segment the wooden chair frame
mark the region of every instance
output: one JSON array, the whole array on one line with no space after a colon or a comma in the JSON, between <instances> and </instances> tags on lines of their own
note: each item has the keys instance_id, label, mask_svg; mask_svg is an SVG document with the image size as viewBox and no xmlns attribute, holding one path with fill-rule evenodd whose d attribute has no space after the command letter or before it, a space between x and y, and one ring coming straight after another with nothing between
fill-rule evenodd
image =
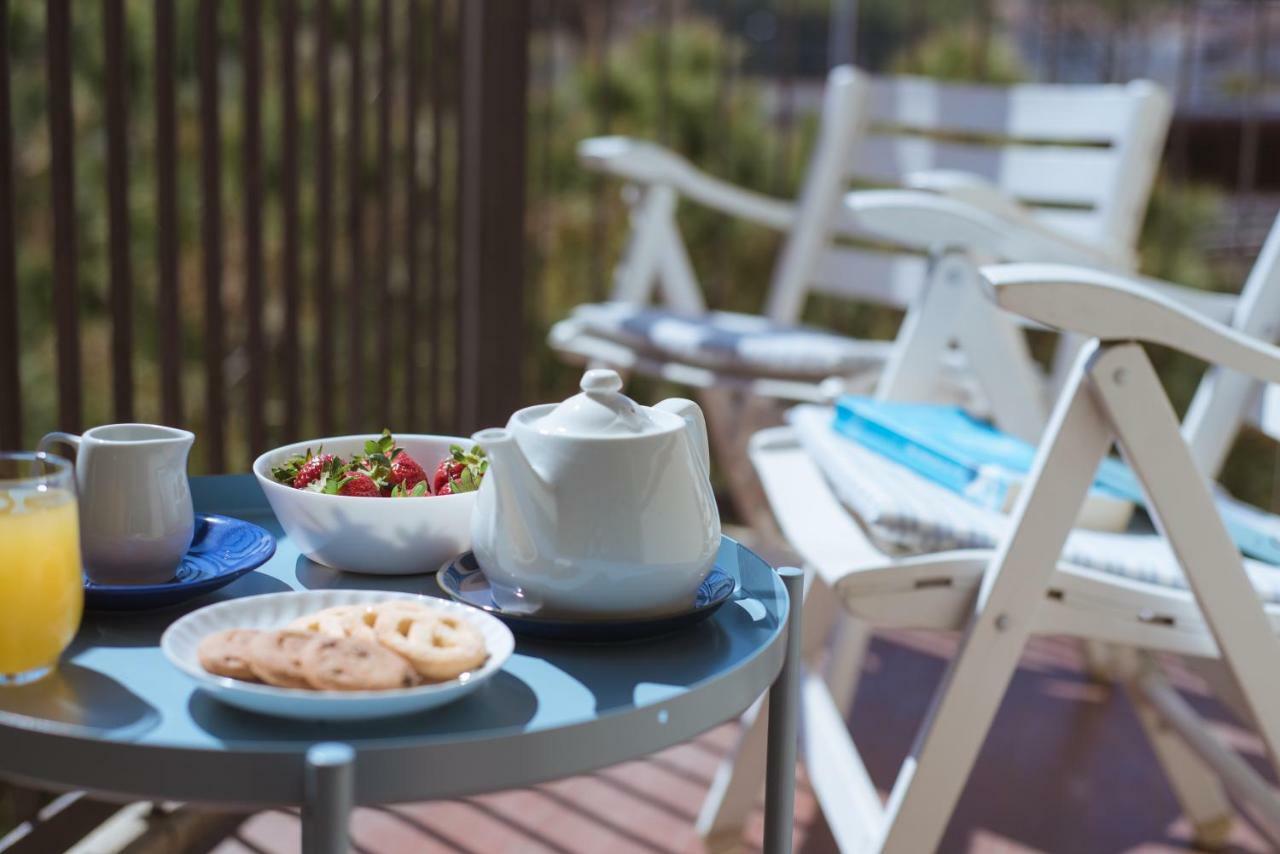
<instances>
[{"instance_id":1,"label":"wooden chair frame","mask_svg":"<svg viewBox=\"0 0 1280 854\"><path fill-rule=\"evenodd\" d=\"M654 299L681 312L699 314L707 309L674 216L681 198L787 233L762 314L782 324L798 321L807 295L814 290L905 308L907 315L896 342L884 348L887 367L878 393L895 398L983 395L997 424L1032 441L1040 436L1052 391L1028 355L1016 320L993 310L979 295L975 267L983 259L1065 262L1128 269L1169 119L1169 100L1159 88L1142 80L1122 86L1081 87L1024 85L1005 89L940 83L922 78L871 78L849 66L832 69L824 96L822 122L801 194L793 204L720 182L658 145L617 137L584 140L578 150L584 166L627 180L633 231L615 274L612 299L640 303ZM707 412L711 437L736 505L744 518L766 533L773 528L759 484L745 463L751 433L777 419L777 401L821 401L842 390L871 390L878 379L873 373L818 382L714 370L655 357L587 333L570 318L552 329L549 344L569 359L604 364L691 385ZM839 238L882 240L899 248L895 254L837 246ZM1002 139L995 145L927 139L939 131ZM852 176L906 189L844 192ZM1092 211L1029 207L1046 200L1097 205ZM968 165L969 172L937 165Z\"/></svg>"},{"instance_id":2,"label":"wooden chair frame","mask_svg":"<svg viewBox=\"0 0 1280 854\"><path fill-rule=\"evenodd\" d=\"M805 750L811 782L843 851L923 851L935 848L1027 639L1033 633L1067 635L1121 647L1124 683L1172 786L1204 845L1222 841L1231 823L1230 793L1250 805L1267 835L1280 841L1280 797L1256 772L1213 737L1161 674L1149 650L1224 660L1229 676L1205 669L1222 696L1257 727L1274 763L1280 742L1280 687L1268 675L1280 630L1280 607L1262 604L1217 513L1204 467L1220 457L1248 407L1220 416L1228 428L1210 427L1199 413L1223 411L1211 401L1248 400L1264 382L1280 382L1280 351L1249 335L1274 327L1276 288L1280 227L1274 230L1239 303L1235 327L1225 326L1133 280L1087 270L1047 265L1003 265L983 270L1000 307L1094 339L1079 358L1055 409L1028 482L1014 510L1010 535L994 553L976 551L935 554L888 562L850 531L856 527L834 502L821 503L802 527L825 532L804 541L805 558L827 568L814 583L834 591L853 615L880 625L962 629L965 634L910 758L883 809L846 730L838 684L849 675L810 673L805 682ZM1141 482L1153 516L1187 576L1190 592L1147 585L1061 563L1058 557L1100 460L1115 442ZM1177 348L1213 365L1183 426L1179 423L1139 340ZM757 461L767 485L799 478L796 490L826 490L817 471L800 464L803 451L787 448L783 430L757 436ZM775 502L784 530L815 510ZM831 572L835 559L864 564L845 572ZM820 615L831 606L815 601L809 613Z\"/></svg>"},{"instance_id":3,"label":"wooden chair frame","mask_svg":"<svg viewBox=\"0 0 1280 854\"><path fill-rule=\"evenodd\" d=\"M753 438L750 454L786 540L801 555L812 576L807 603L808 662L826 671L827 696L813 707L821 719L810 726L833 734L851 707L871 626L959 627L984 560L967 552L917 556L889 562L837 501L813 463L797 445L788 428L762 431ZM1213 294L1133 275L1122 277L1051 265L1006 265L1000 268L1007 280L1050 286L1061 279L1071 282L1083 279L1113 287L1135 287L1161 298L1196 320L1227 325L1248 336L1274 341L1280 326L1280 223L1277 219L1239 295ZM1146 734L1184 811L1193 821L1198 839L1208 843L1221 837L1232 815L1220 783L1150 711L1148 699L1134 681L1133 652L1085 635L1084 646L1092 673L1125 686L1133 699ZM1213 366L1205 375L1184 420L1183 430L1199 470L1209 477L1216 476L1240 427L1251 418L1274 436L1261 415L1280 408L1264 401L1276 390L1245 374ZM699 827L713 849L731 849L739 843L742 825L759 794L759 756L747 754L763 749L762 718L757 710L746 717L741 743L721 767L699 819ZM1177 613L1184 625L1190 618L1178 597L1153 599L1149 589L1135 598L1154 613ZM825 794L821 778L832 752L821 750L809 759L820 801ZM1236 697L1215 671L1198 667L1229 701ZM1193 657L1207 654L1201 635L1192 634L1184 651ZM831 792L846 784L838 770ZM991 310L998 310L983 289L979 294ZM1112 639L1117 645L1129 643L1123 634ZM847 609L839 609L840 590ZM916 585L936 585L927 591Z\"/></svg>"}]
</instances>

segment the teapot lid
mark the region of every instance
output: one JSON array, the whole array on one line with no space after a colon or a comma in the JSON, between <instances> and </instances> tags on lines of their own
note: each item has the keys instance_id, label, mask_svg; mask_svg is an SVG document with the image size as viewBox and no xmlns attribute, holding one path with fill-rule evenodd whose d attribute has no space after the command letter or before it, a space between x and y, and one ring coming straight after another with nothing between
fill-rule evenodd
<instances>
[{"instance_id":1,"label":"teapot lid","mask_svg":"<svg viewBox=\"0 0 1280 854\"><path fill-rule=\"evenodd\" d=\"M585 372L580 383L581 392L557 405L546 415L536 420L532 425L541 434L570 434L576 436L630 436L647 435L664 431L666 427L653 418L650 410L639 405L621 392L623 383L619 373L610 369L593 369Z\"/></svg>"}]
</instances>

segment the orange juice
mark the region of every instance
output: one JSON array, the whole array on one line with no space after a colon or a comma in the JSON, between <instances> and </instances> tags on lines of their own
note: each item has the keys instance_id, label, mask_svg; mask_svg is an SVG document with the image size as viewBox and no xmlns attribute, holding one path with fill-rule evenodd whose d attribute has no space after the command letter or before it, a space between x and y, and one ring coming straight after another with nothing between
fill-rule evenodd
<instances>
[{"instance_id":1,"label":"orange juice","mask_svg":"<svg viewBox=\"0 0 1280 854\"><path fill-rule=\"evenodd\" d=\"M0 683L53 666L78 629L83 606L83 595L76 500L73 493L62 488L4 490L0 487Z\"/></svg>"}]
</instances>

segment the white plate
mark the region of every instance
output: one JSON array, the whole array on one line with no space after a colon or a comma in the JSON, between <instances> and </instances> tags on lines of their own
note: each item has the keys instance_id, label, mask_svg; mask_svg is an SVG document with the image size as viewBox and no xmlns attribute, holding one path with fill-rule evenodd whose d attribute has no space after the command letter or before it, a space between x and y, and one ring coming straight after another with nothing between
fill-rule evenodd
<instances>
[{"instance_id":1,"label":"white plate","mask_svg":"<svg viewBox=\"0 0 1280 854\"><path fill-rule=\"evenodd\" d=\"M433 597L385 591L331 589L264 594L215 603L186 615L170 625L161 638L161 648L170 662L218 700L244 709L270 715L300 719L356 720L404 714L432 708L462 698L500 670L515 649L513 635L499 620L475 608ZM382 602L392 599L414 600L468 620L482 633L490 656L482 667L449 682L396 690L349 692L290 689L240 681L207 673L198 663L197 646L206 636L229 628L280 629L298 617L333 606Z\"/></svg>"}]
</instances>

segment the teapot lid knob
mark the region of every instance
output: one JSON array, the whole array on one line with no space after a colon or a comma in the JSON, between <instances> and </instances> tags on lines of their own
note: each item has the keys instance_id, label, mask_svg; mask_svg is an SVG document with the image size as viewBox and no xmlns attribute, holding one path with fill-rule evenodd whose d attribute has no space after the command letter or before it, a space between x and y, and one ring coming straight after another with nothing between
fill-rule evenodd
<instances>
[{"instance_id":1,"label":"teapot lid knob","mask_svg":"<svg viewBox=\"0 0 1280 854\"><path fill-rule=\"evenodd\" d=\"M609 369L592 369L585 372L580 383L581 391L589 393L616 393L621 391L623 384L621 377L616 371Z\"/></svg>"}]
</instances>

